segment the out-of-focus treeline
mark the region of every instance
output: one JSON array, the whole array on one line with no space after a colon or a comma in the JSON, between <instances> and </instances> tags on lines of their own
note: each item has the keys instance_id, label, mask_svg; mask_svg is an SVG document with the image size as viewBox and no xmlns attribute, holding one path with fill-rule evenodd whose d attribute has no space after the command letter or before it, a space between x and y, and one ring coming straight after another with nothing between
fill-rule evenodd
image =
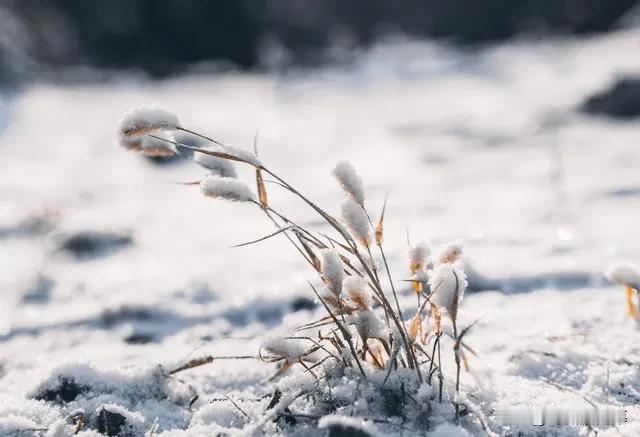
<instances>
[{"instance_id":1,"label":"out-of-focus treeline","mask_svg":"<svg viewBox=\"0 0 640 437\"><path fill-rule=\"evenodd\" d=\"M523 33L540 36L562 33L576 34L607 31L616 27L621 19L639 0L404 0L400 1L374 0L118 0L99 1L78 0L1 0L0 5L0 83L22 82L72 66L87 66L99 69L128 69L142 71L156 77L174 73L202 62L212 61L241 68L261 68L269 64L274 47L286 55L287 62L310 64L320 62L326 48L342 43L348 47L365 46L383 35L398 33L416 37L443 38L457 44L474 44L508 38Z\"/></svg>"}]
</instances>

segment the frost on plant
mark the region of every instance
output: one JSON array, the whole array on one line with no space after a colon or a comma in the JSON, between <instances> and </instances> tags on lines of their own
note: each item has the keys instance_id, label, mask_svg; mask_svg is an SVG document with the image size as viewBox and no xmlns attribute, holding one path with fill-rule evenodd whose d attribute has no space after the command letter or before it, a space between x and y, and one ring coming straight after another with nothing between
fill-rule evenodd
<instances>
[{"instance_id":1,"label":"frost on plant","mask_svg":"<svg viewBox=\"0 0 640 437\"><path fill-rule=\"evenodd\" d=\"M436 261L439 263L456 263L461 257L463 249L463 245L461 240L455 240L457 241L450 242L442 246L439 251Z\"/></svg>"},{"instance_id":2,"label":"frost on plant","mask_svg":"<svg viewBox=\"0 0 640 437\"><path fill-rule=\"evenodd\" d=\"M352 233L356 240L364 246L369 246L371 239L371 227L365 211L362 206L350 198L346 198L341 205L341 210L343 219Z\"/></svg>"},{"instance_id":3,"label":"frost on plant","mask_svg":"<svg viewBox=\"0 0 640 437\"><path fill-rule=\"evenodd\" d=\"M607 270L605 275L609 281L615 284L622 285L627 285L635 287L640 286L640 272L636 266L630 261L618 261L610 266Z\"/></svg>"},{"instance_id":4,"label":"frost on plant","mask_svg":"<svg viewBox=\"0 0 640 437\"><path fill-rule=\"evenodd\" d=\"M326 249L321 252L321 262L322 276L328 287L338 297L342 294L343 276L343 266L338 251L333 249Z\"/></svg>"},{"instance_id":5,"label":"frost on plant","mask_svg":"<svg viewBox=\"0 0 640 437\"><path fill-rule=\"evenodd\" d=\"M362 179L350 162L344 161L337 164L335 168L333 169L332 174L337 180L345 192L349 194L354 201L361 206L364 207L365 197L364 185Z\"/></svg>"},{"instance_id":6,"label":"frost on plant","mask_svg":"<svg viewBox=\"0 0 640 437\"><path fill-rule=\"evenodd\" d=\"M209 175L202 181L200 183L201 192L207 197L216 198L239 202L248 202L255 201L255 196L246 184L235 178L227 177L223 177L215 175Z\"/></svg>"},{"instance_id":7,"label":"frost on plant","mask_svg":"<svg viewBox=\"0 0 640 437\"><path fill-rule=\"evenodd\" d=\"M151 106L145 106L132 109L123 116L119 124L118 129L119 134L126 137L143 135L155 132L161 130L174 130L181 127L181 125L177 115L163 108Z\"/></svg>"},{"instance_id":8,"label":"frost on plant","mask_svg":"<svg viewBox=\"0 0 640 437\"><path fill-rule=\"evenodd\" d=\"M193 153L193 161L210 171L199 183L202 193L209 198L250 203L275 227L272 234L241 245L254 244L275 236L283 237L310 267L309 290L321 305L314 318L287 335L264 340L257 354L266 363L277 366L275 374L266 382L270 396L268 402L256 404L255 412L242 412L245 422L228 421L250 433L286 426L313 430L318 423L330 429L368 430L371 422L385 423L387 428L398 432L408 423L415 430L424 429L428 416L434 407L469 426L475 426L471 417L461 417L459 404L461 364L469 365L464 349L469 346L461 341L471 327L458 328L458 315L467 283L461 260L463 244L457 241L442 246L433 260L428 244L420 242L408 248L408 277L394 280L384 246L384 220L386 200L378 211L368 210L371 200L365 203L364 182L351 163L341 162L331 171L345 195L340 207L340 220L322 208L251 152L227 145L181 126L177 118L167 111L135 110L125 116L119 127L123 145L133 151L175 152L185 149ZM297 224L303 221L290 216L269 201L265 177L275 184L269 186L296 198L324 222L324 228L311 230ZM247 164L255 170L255 180L244 182L238 176L233 162ZM177 367L171 374L213 362L217 358L204 356ZM442 362L453 354L455 375L446 372ZM400 305L401 298L414 292L419 297L408 305ZM179 143L166 131L163 138L157 133L173 129L181 131ZM442 347L449 347L452 354L443 355ZM249 184L256 184L258 196L249 188ZM190 135L198 141L191 142L184 135ZM360 418L343 419L356 413ZM405 259L401 271L407 271Z\"/></svg>"},{"instance_id":9,"label":"frost on plant","mask_svg":"<svg viewBox=\"0 0 640 437\"><path fill-rule=\"evenodd\" d=\"M210 171L211 174L217 175L223 177L234 178L238 177L234 164L228 160L198 152L194 152L193 157L194 161L198 164Z\"/></svg>"}]
</instances>

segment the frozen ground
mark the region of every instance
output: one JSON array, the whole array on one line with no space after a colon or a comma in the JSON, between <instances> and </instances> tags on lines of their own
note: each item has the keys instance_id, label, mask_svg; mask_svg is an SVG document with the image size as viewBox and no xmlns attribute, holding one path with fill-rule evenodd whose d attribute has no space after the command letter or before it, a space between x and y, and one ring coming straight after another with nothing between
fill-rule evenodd
<instances>
[{"instance_id":1,"label":"frozen ground","mask_svg":"<svg viewBox=\"0 0 640 437\"><path fill-rule=\"evenodd\" d=\"M253 400L269 392L273 366L253 361L220 361L180 374L181 381L158 381L157 365L169 368L200 355L254 355L263 337L321 316L320 309L309 309L308 268L280 238L236 250L229 246L267 234L273 229L253 208L205 200L196 188L169 183L196 179L204 173L189 163L155 165L113 145L117 119L129 106L156 102L177 112L185 125L235 144L249 146L258 127L261 157L326 208L336 212L340 194L328 173L337 160L350 159L365 178L371 205L380 204L390 188L386 242L397 279L405 277L405 233L437 243L463 237L475 287L495 289L468 295L462 307L465 321L484 316L467 340L479 351L462 381L463 389L488 418L492 431L506 433L490 416L494 408L521 405L586 406L588 401L626 407L630 423L599 431L601 435L640 435L640 333L624 316L624 293L604 283L600 271L619 256L640 261L640 233L637 229L640 200L640 124L587 117L574 110L585 96L607 85L619 73L640 71L640 32L632 29L594 39L512 44L469 55L434 45L401 41L385 44L359 56L354 65L278 77L242 74L185 77L161 83L124 79L103 84L71 86L35 85L5 102L0 142L0 435L17 435L16 430L50 429L51 436L71 410L126 409L137 433L152 428L171 434L211 435L224 426L243 427L243 418L229 402L207 402L227 395L257 418L265 402ZM65 238L83 230L118 234L109 248L77 257L60 248ZM58 375L72 376L81 394L69 402L52 401L47 389L59 384ZM274 192L271 199L306 226L320 226L295 200ZM552 430L560 435L578 435L587 429L566 427ZM481 431L472 415L461 424L473 434ZM451 416L434 415L431 430ZM441 427L438 435L455 435L455 428ZM188 409L195 389L201 397ZM402 303L413 307L415 298L407 296Z\"/></svg>"}]
</instances>

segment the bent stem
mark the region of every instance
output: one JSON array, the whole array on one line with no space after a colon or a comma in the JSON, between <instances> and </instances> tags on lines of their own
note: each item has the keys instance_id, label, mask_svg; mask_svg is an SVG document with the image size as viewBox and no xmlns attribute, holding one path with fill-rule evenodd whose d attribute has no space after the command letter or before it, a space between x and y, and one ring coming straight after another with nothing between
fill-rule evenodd
<instances>
[{"instance_id":1,"label":"bent stem","mask_svg":"<svg viewBox=\"0 0 640 437\"><path fill-rule=\"evenodd\" d=\"M287 190L301 199L315 211L342 236L357 258L367 275L371 280L375 287L384 309L389 314L401 335L407 354L408 363L411 368L415 368L420 381L422 381L422 376L415 352L408 340L405 330L397 317L384 293L380 284L376 277L366 263L355 242L344 228L331 216L275 173L262 165L257 166L230 154L222 152L216 152L196 147L188 146L184 144L151 135L149 136L181 146L191 150L223 158L244 162L262 170L278 181ZM188 129L180 127L178 130L189 133L228 149L228 146L216 140ZM301 249L291 240L292 243L301 253ZM305 255L305 259L309 262L308 258ZM284 233L289 238L288 233Z\"/></svg>"},{"instance_id":2,"label":"bent stem","mask_svg":"<svg viewBox=\"0 0 640 437\"><path fill-rule=\"evenodd\" d=\"M354 253L367 275L371 280L377 290L385 311L389 313L400 333L408 355L408 360L411 368L415 368L420 381L422 381L422 377L417 360L403 328L384 293L380 284L366 262L359 250L356 244L346 230L331 216L272 171L263 166L263 171L271 176L281 183L287 190L298 197L313 209L342 236Z\"/></svg>"}]
</instances>

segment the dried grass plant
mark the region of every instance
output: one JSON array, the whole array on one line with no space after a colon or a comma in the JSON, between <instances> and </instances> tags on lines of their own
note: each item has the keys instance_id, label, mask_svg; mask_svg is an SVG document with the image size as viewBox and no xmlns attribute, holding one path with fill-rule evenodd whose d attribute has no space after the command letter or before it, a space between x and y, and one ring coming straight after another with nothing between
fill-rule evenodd
<instances>
[{"instance_id":1,"label":"dried grass plant","mask_svg":"<svg viewBox=\"0 0 640 437\"><path fill-rule=\"evenodd\" d=\"M367 203L362 179L350 163L338 163L332 173L345 194L340 219L324 210L259 158L257 153L229 146L202 134L182 127L177 117L169 112L155 108L141 108L126 114L119 128L120 143L127 149L148 155L189 152L196 162L212 173L197 183L206 197L253 204L277 227L273 233L238 246L257 243L276 236L284 236L322 282L321 288L309 281L310 289L326 312L325 316L300 327L290 336L266 340L259 351L259 357L269 363L279 363L276 378L298 365L305 376L311 375L314 383L297 392L284 394L277 388L268 409L272 419L295 417L289 408L294 401L305 395L323 406L317 411L338 412L341 407L332 402L332 387L347 380L355 381L358 387L372 387L388 396L401 398L402 405L416 399L422 386L432 387L431 398L433 402L442 402L446 380L442 364L443 325L447 319L452 329L450 334L456 372L452 380L452 419L458 421L467 399L459 396L461 366L468 366L466 353L476 354L463 340L471 327L458 328L459 306L467 284L461 261L462 245L458 242L445 245L434 258L426 242L410 245L407 266L408 278L398 282L392 277L384 245L386 198L377 217ZM305 228L270 203L265 175L271 179L270 189L284 190L302 201L327 224L329 232L321 233ZM407 281L418 298L415 308L405 315L398 296L402 282ZM237 175L232 163L248 165L254 168L256 194ZM177 141L170 134L171 130L198 137L207 146L195 147ZM211 362L214 357L202 357L174 369L174 373ZM425 412L428 405L417 405L414 409ZM153 147L142 147L152 139ZM374 253L379 254L380 264L376 263Z\"/></svg>"}]
</instances>

